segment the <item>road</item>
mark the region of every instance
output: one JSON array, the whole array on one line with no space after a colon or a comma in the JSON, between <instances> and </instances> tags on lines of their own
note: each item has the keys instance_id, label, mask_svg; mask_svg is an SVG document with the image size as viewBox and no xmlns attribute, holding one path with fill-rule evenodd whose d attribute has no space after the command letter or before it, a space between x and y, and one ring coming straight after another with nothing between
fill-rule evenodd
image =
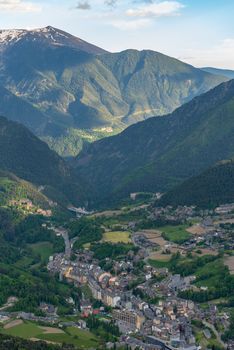
<instances>
[{"instance_id":1,"label":"road","mask_svg":"<svg viewBox=\"0 0 234 350\"><path fill-rule=\"evenodd\" d=\"M67 230L61 227L57 228L53 228L55 227L52 228L54 232L58 235L61 235L63 237L65 245L65 255L69 258L71 257L71 253L72 249L71 248L71 244L69 239L69 235Z\"/></svg>"}]
</instances>

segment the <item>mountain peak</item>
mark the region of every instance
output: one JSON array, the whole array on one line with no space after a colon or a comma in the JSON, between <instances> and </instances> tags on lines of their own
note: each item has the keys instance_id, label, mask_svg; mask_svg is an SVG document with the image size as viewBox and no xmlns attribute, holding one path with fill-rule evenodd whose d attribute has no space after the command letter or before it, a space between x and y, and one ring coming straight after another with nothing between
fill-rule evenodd
<instances>
[{"instance_id":1,"label":"mountain peak","mask_svg":"<svg viewBox=\"0 0 234 350\"><path fill-rule=\"evenodd\" d=\"M92 54L99 54L106 53L106 51L81 39L66 32L51 26L46 26L46 27L34 29L16 29L0 30L0 49L3 49L7 47L11 46L21 41L28 42L36 42L42 44L46 44L52 46L64 46L69 47Z\"/></svg>"}]
</instances>

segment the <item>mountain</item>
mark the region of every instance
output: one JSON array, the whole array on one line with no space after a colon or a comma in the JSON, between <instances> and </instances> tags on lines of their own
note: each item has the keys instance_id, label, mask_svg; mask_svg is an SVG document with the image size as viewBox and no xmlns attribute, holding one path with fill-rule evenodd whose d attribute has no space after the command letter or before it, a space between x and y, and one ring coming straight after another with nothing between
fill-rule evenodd
<instances>
[{"instance_id":1,"label":"mountain","mask_svg":"<svg viewBox=\"0 0 234 350\"><path fill-rule=\"evenodd\" d=\"M78 194L77 194L79 187L76 182L71 170L65 161L61 158L53 151L49 149L48 145L40 140L35 136L25 127L13 121L8 121L5 117L0 117L0 170L12 173L20 178L30 182L39 187L45 188L52 197L63 198L65 204L66 202L79 200Z\"/></svg>"},{"instance_id":2,"label":"mountain","mask_svg":"<svg viewBox=\"0 0 234 350\"><path fill-rule=\"evenodd\" d=\"M129 125L156 115L161 115L171 112L176 108L194 97L207 91L227 79L208 73L160 53L148 50L143 51L129 50L118 53L109 53L57 29L52 27L48 27L29 31L24 30L0 31L0 77L1 85L12 95L9 103L5 102L4 95L0 95L0 113L10 119L19 121L23 123L61 155L66 156L76 155L85 143L120 132ZM19 99L25 104L25 108L31 113L23 111L16 116L14 111L18 109Z\"/></svg>"},{"instance_id":3,"label":"mountain","mask_svg":"<svg viewBox=\"0 0 234 350\"><path fill-rule=\"evenodd\" d=\"M223 159L228 159L234 157L234 80L231 80L196 98L179 108L171 114L162 118L152 118L129 127L119 135L108 138L95 142L85 149L76 159L75 166L90 185L90 203L100 204L114 202L132 192L144 191L159 192L167 191L188 178L197 175L210 166Z\"/></svg>"},{"instance_id":4,"label":"mountain","mask_svg":"<svg viewBox=\"0 0 234 350\"><path fill-rule=\"evenodd\" d=\"M18 29L10 30L0 30L0 43L1 51L7 50L9 47L13 46L17 43L27 42L32 44L34 42L41 46L48 46L61 47L63 46L72 48L76 50L86 52L92 54L100 54L108 52L104 50L83 40L61 30L48 25L47 27L33 30Z\"/></svg>"},{"instance_id":5,"label":"mountain","mask_svg":"<svg viewBox=\"0 0 234 350\"><path fill-rule=\"evenodd\" d=\"M157 204L162 206L169 205L177 206L178 205L196 205L200 207L213 207L217 206L221 204L230 203L234 202L234 160L228 160L219 163L197 176L189 179L174 189L165 194Z\"/></svg>"},{"instance_id":6,"label":"mountain","mask_svg":"<svg viewBox=\"0 0 234 350\"><path fill-rule=\"evenodd\" d=\"M40 110L29 103L25 100L17 96L5 88L0 85L0 110L2 115L10 115L11 119L25 125L25 126L31 130L38 130L47 124L47 117Z\"/></svg>"},{"instance_id":7,"label":"mountain","mask_svg":"<svg viewBox=\"0 0 234 350\"><path fill-rule=\"evenodd\" d=\"M225 77L230 79L234 79L234 70L221 69L209 67L204 67L206 68L201 68L203 71L216 75Z\"/></svg>"}]
</instances>

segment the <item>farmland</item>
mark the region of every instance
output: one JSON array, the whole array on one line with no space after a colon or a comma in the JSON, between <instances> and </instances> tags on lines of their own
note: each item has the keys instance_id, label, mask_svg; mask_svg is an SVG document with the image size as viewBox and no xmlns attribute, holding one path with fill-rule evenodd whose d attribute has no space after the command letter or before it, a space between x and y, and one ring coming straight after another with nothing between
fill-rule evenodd
<instances>
[{"instance_id":1,"label":"farmland","mask_svg":"<svg viewBox=\"0 0 234 350\"><path fill-rule=\"evenodd\" d=\"M130 233L126 231L114 231L112 232L105 232L103 235L103 241L105 242L109 242L114 244L117 243L124 243L126 244L131 242Z\"/></svg>"},{"instance_id":2,"label":"farmland","mask_svg":"<svg viewBox=\"0 0 234 350\"><path fill-rule=\"evenodd\" d=\"M0 328L0 333L17 337L16 336L26 339L37 340L44 340L48 342L56 343L63 344L61 343L71 344L77 346L84 349L93 347L94 349L98 343L98 338L90 332L73 327L69 327L64 329L53 327L42 327L34 323L30 322L23 322L17 321L13 321L3 327L5 328Z\"/></svg>"},{"instance_id":3,"label":"farmland","mask_svg":"<svg viewBox=\"0 0 234 350\"><path fill-rule=\"evenodd\" d=\"M51 243L47 242L41 242L37 243L29 245L33 252L39 255L43 261L48 261L49 256L53 254L53 247Z\"/></svg>"},{"instance_id":4,"label":"farmland","mask_svg":"<svg viewBox=\"0 0 234 350\"><path fill-rule=\"evenodd\" d=\"M184 242L190 238L191 236L191 235L187 230L188 225L179 225L177 226L165 226L159 229L162 233L163 238L169 241L171 241L175 243L180 244Z\"/></svg>"}]
</instances>

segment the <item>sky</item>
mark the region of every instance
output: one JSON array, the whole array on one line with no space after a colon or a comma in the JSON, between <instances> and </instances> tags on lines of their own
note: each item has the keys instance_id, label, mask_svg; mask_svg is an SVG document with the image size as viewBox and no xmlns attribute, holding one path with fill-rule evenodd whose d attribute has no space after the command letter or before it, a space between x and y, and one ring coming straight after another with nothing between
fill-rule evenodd
<instances>
[{"instance_id":1,"label":"sky","mask_svg":"<svg viewBox=\"0 0 234 350\"><path fill-rule=\"evenodd\" d=\"M110 51L115 52L127 49L151 49L177 58L198 67L210 66L219 68L234 69L234 0L0 0L0 29L23 28L30 29L42 27L49 25L59 28Z\"/></svg>"}]
</instances>

